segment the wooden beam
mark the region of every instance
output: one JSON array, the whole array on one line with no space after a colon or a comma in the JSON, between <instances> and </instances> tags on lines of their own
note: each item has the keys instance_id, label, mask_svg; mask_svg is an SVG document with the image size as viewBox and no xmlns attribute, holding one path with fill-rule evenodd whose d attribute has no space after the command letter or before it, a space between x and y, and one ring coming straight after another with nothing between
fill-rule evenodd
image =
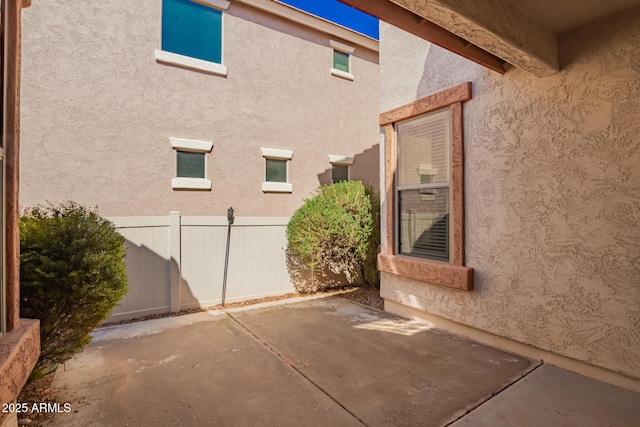
<instances>
[{"instance_id":1,"label":"wooden beam","mask_svg":"<svg viewBox=\"0 0 640 427\"><path fill-rule=\"evenodd\" d=\"M4 255L5 270L7 330L9 332L18 326L19 322L19 211L18 203L19 167L20 105L20 32L20 25L22 1L16 0L5 2L4 33L4 44L6 48L3 60L6 73L4 84L6 89L4 103L3 119L5 126L3 130L2 143L4 151L5 177L4 185L5 199L5 215L4 219L5 233L5 251Z\"/></svg>"},{"instance_id":2,"label":"wooden beam","mask_svg":"<svg viewBox=\"0 0 640 427\"><path fill-rule=\"evenodd\" d=\"M425 97L412 102L381 113L379 117L379 125L383 126L407 119L458 103L467 101L472 99L472 82L465 82L437 93Z\"/></svg>"},{"instance_id":3,"label":"wooden beam","mask_svg":"<svg viewBox=\"0 0 640 427\"><path fill-rule=\"evenodd\" d=\"M338 0L341 2L384 21L401 29L479 64L503 75L505 61L473 44L451 32L427 20L420 16L389 1L367 0Z\"/></svg>"}]
</instances>

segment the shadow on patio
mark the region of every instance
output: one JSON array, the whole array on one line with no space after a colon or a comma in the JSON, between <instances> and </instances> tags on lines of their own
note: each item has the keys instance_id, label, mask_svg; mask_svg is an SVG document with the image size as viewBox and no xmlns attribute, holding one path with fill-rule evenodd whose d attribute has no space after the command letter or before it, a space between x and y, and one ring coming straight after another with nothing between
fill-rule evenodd
<instances>
[{"instance_id":1,"label":"shadow on patio","mask_svg":"<svg viewBox=\"0 0 640 427\"><path fill-rule=\"evenodd\" d=\"M324 425L519 426L632 426L640 417L640 395L502 351L333 296L288 300L284 302L154 320L95 330L93 342L56 374L53 385L61 402L70 402L73 411L56 415L54 425L76 426L237 425Z\"/></svg>"}]
</instances>

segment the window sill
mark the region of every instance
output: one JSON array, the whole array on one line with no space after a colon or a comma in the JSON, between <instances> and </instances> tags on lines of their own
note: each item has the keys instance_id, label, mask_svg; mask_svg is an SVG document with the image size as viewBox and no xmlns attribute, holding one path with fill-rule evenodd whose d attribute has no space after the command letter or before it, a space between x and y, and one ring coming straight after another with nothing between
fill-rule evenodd
<instances>
[{"instance_id":1,"label":"window sill","mask_svg":"<svg viewBox=\"0 0 640 427\"><path fill-rule=\"evenodd\" d=\"M473 268L449 264L406 256L385 254L378 254L378 266L379 270L385 272L432 284L468 291L473 290Z\"/></svg>"},{"instance_id":2,"label":"window sill","mask_svg":"<svg viewBox=\"0 0 640 427\"><path fill-rule=\"evenodd\" d=\"M268 182L264 182L262 185L262 191L265 192L292 193L292 183Z\"/></svg>"},{"instance_id":3,"label":"window sill","mask_svg":"<svg viewBox=\"0 0 640 427\"><path fill-rule=\"evenodd\" d=\"M350 73L340 70L333 68L331 68L331 74L338 77L352 81L354 80L354 75Z\"/></svg>"},{"instance_id":4,"label":"window sill","mask_svg":"<svg viewBox=\"0 0 640 427\"><path fill-rule=\"evenodd\" d=\"M199 71L214 75L223 76L227 77L227 67L217 63L194 58L170 52L159 50L155 50L155 58L158 63L173 65L183 68Z\"/></svg>"},{"instance_id":5,"label":"window sill","mask_svg":"<svg viewBox=\"0 0 640 427\"><path fill-rule=\"evenodd\" d=\"M172 178L172 188L175 190L211 190L212 185L211 180L204 179L200 178Z\"/></svg>"}]
</instances>

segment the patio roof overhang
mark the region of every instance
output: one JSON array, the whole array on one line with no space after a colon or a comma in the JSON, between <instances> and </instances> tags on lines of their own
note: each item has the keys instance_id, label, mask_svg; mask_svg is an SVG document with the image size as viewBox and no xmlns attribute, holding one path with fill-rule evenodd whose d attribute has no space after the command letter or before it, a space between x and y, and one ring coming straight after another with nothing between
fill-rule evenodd
<instances>
[{"instance_id":1,"label":"patio roof overhang","mask_svg":"<svg viewBox=\"0 0 640 427\"><path fill-rule=\"evenodd\" d=\"M342 2L422 38L500 73L504 73L504 64L508 63L539 77L550 75L560 70L562 64L558 45L562 33L586 24L591 23L640 5L640 0L621 0L606 2L586 2L582 0L485 0L481 2L468 0L339 0Z\"/></svg>"}]
</instances>

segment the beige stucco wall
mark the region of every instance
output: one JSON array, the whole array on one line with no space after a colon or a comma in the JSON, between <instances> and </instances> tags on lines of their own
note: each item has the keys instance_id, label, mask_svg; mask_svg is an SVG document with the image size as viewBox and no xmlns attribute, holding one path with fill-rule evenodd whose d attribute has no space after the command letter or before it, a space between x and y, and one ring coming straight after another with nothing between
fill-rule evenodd
<instances>
[{"instance_id":1,"label":"beige stucco wall","mask_svg":"<svg viewBox=\"0 0 640 427\"><path fill-rule=\"evenodd\" d=\"M330 168L328 155L356 156L352 176L378 185L378 157L368 166L371 155L361 153L378 152L378 128L379 76L377 53L357 45L352 58L353 82L331 75L332 51L329 35L232 1L224 16L223 63L229 68L226 78L156 63L153 51L160 48L161 0L118 0L107 2L92 0L33 0L23 19L21 202L22 206L71 200L90 206L97 205L104 216L165 215L173 209L187 215L225 215L227 207L234 206L237 216L288 216L317 187ZM168 137L213 141L213 152L207 156L207 176L212 182L212 191L174 191L171 186L177 162ZM264 194L261 188L266 167L259 147L294 150L289 169L292 194Z\"/></svg>"},{"instance_id":2,"label":"beige stucco wall","mask_svg":"<svg viewBox=\"0 0 640 427\"><path fill-rule=\"evenodd\" d=\"M466 264L475 269L475 289L467 293L386 274L382 275L382 294L385 299L546 350L640 379L640 153L640 9L575 31L562 37L561 50L568 63L563 71L541 79L514 68L502 76L423 41L416 53L416 38L386 24L381 24L381 111L467 81L473 82L473 99L464 104L466 244ZM418 79L416 67L422 70Z\"/></svg>"}]
</instances>

